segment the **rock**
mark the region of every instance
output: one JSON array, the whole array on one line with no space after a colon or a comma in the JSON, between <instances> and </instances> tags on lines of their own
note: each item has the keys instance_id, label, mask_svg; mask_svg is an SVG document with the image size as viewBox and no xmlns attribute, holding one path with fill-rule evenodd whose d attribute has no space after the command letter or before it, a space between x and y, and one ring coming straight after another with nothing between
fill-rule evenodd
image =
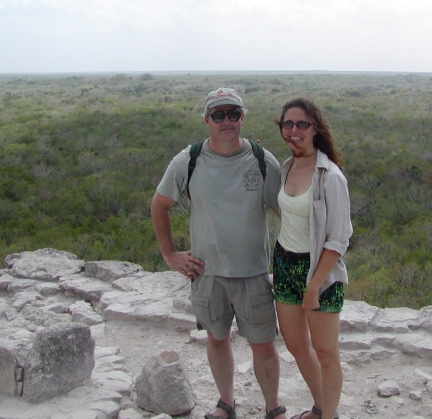
<instances>
[{"instance_id":1,"label":"rock","mask_svg":"<svg viewBox=\"0 0 432 419\"><path fill-rule=\"evenodd\" d=\"M33 334L27 331L20 331L10 335L6 338L0 339L0 393L15 397L22 395L23 385L23 375L22 368L29 354L34 338Z\"/></svg>"},{"instance_id":2,"label":"rock","mask_svg":"<svg viewBox=\"0 0 432 419\"><path fill-rule=\"evenodd\" d=\"M118 411L117 419L143 419L143 417L142 413L139 412L132 408L129 408Z\"/></svg>"},{"instance_id":3,"label":"rock","mask_svg":"<svg viewBox=\"0 0 432 419\"><path fill-rule=\"evenodd\" d=\"M10 293L16 293L32 287L39 283L37 282L39 281L28 279L14 279L14 280L10 282L6 290Z\"/></svg>"},{"instance_id":4,"label":"rock","mask_svg":"<svg viewBox=\"0 0 432 419\"><path fill-rule=\"evenodd\" d=\"M66 304L62 302L53 302L55 303L48 304L42 307L43 312L44 311L51 312L59 314L69 313L69 306Z\"/></svg>"},{"instance_id":5,"label":"rock","mask_svg":"<svg viewBox=\"0 0 432 419\"><path fill-rule=\"evenodd\" d=\"M104 321L101 315L100 315L95 312L90 304L83 301L78 301L70 306L69 310L73 321L76 322L81 322L86 324L90 326L103 323Z\"/></svg>"},{"instance_id":6,"label":"rock","mask_svg":"<svg viewBox=\"0 0 432 419\"><path fill-rule=\"evenodd\" d=\"M76 297L93 303L97 306L103 294L112 290L111 285L101 280L87 277L83 274L74 275L66 275L59 278L58 284L61 289L68 292L72 295Z\"/></svg>"},{"instance_id":7,"label":"rock","mask_svg":"<svg viewBox=\"0 0 432 419\"><path fill-rule=\"evenodd\" d=\"M84 268L84 261L77 260L76 256L71 253L48 248L30 252L25 252L10 255L5 258L5 262L10 270L10 274L16 277L35 279L49 281L56 281L60 276L78 273Z\"/></svg>"},{"instance_id":8,"label":"rock","mask_svg":"<svg viewBox=\"0 0 432 419\"><path fill-rule=\"evenodd\" d=\"M142 267L133 263L116 261L95 261L91 262L87 262L85 265L85 270L84 272L86 276L99 279L111 283L116 280L122 277L129 276L136 273L143 272Z\"/></svg>"},{"instance_id":9,"label":"rock","mask_svg":"<svg viewBox=\"0 0 432 419\"><path fill-rule=\"evenodd\" d=\"M22 291L24 292L20 292L16 293L13 299L12 307L16 309L19 312L27 305L39 300L39 301L43 299L43 298L38 292L34 292Z\"/></svg>"},{"instance_id":10,"label":"rock","mask_svg":"<svg viewBox=\"0 0 432 419\"><path fill-rule=\"evenodd\" d=\"M38 283L35 288L37 292L39 292L40 295L45 296L50 296L60 294L62 293L62 291L58 284L59 283Z\"/></svg>"},{"instance_id":11,"label":"rock","mask_svg":"<svg viewBox=\"0 0 432 419\"><path fill-rule=\"evenodd\" d=\"M31 326L41 326L48 327L58 323L70 322L71 320L70 316L68 312L64 313L58 313L54 311L50 312L49 307L51 307L51 303L44 307L36 307L32 305L28 305L23 309L21 313L22 317L27 323L29 328L34 328ZM60 310L62 306L56 306L56 310ZM32 330L35 331L36 329Z\"/></svg>"},{"instance_id":12,"label":"rock","mask_svg":"<svg viewBox=\"0 0 432 419\"><path fill-rule=\"evenodd\" d=\"M157 413L166 413L170 415L179 415L190 411L195 405L193 394L189 379L183 366L178 353L165 351L155 356L151 357L144 366L140 374L136 377L135 384L135 388L137 395L137 402L140 407Z\"/></svg>"},{"instance_id":13,"label":"rock","mask_svg":"<svg viewBox=\"0 0 432 419\"><path fill-rule=\"evenodd\" d=\"M80 323L61 323L37 332L31 349L24 365L23 399L35 403L64 393L74 388L90 377L94 366L94 350L95 342L90 333L88 326Z\"/></svg>"},{"instance_id":14,"label":"rock","mask_svg":"<svg viewBox=\"0 0 432 419\"><path fill-rule=\"evenodd\" d=\"M190 338L192 342L196 342L201 345L206 346L208 342L208 335L206 330L198 330L194 329L196 330L192 330L190 334Z\"/></svg>"},{"instance_id":15,"label":"rock","mask_svg":"<svg viewBox=\"0 0 432 419\"><path fill-rule=\"evenodd\" d=\"M371 328L372 325L374 324L380 313L381 309L369 305L363 302L359 301L346 301L340 316L340 331L346 331L348 330L353 331L364 332Z\"/></svg>"},{"instance_id":16,"label":"rock","mask_svg":"<svg viewBox=\"0 0 432 419\"><path fill-rule=\"evenodd\" d=\"M1 373L0 380L0 393L8 395L13 397L21 395L22 387L22 374L19 370L19 366L14 357L13 351L11 347L6 346L4 342L0 342L0 369Z\"/></svg>"},{"instance_id":17,"label":"rock","mask_svg":"<svg viewBox=\"0 0 432 419\"><path fill-rule=\"evenodd\" d=\"M400 390L399 387L396 382L389 380L381 383L378 387L378 394L382 397L389 397L391 396L400 394Z\"/></svg>"},{"instance_id":18,"label":"rock","mask_svg":"<svg viewBox=\"0 0 432 419\"><path fill-rule=\"evenodd\" d=\"M13 277L7 273L9 271L7 270L0 270L0 291L7 291L10 284L14 281L14 277Z\"/></svg>"},{"instance_id":19,"label":"rock","mask_svg":"<svg viewBox=\"0 0 432 419\"><path fill-rule=\"evenodd\" d=\"M410 391L409 394L410 399L415 400L422 400L422 391L420 390L416 390L414 391Z\"/></svg>"}]
</instances>

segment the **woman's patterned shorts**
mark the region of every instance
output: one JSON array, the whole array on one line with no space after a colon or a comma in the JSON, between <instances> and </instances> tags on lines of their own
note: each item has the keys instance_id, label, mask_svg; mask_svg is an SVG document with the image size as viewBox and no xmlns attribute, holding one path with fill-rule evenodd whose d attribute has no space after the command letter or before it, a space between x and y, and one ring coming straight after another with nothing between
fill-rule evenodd
<instances>
[{"instance_id":1,"label":"woman's patterned shorts","mask_svg":"<svg viewBox=\"0 0 432 419\"><path fill-rule=\"evenodd\" d=\"M277 302L294 305L301 305L306 287L306 280L310 266L310 257L309 253L303 253L295 254L286 252L277 240L275 247L273 257L273 279L275 298ZM316 311L339 313L342 309L344 298L343 283L339 282L335 282L320 295L319 300L320 306Z\"/></svg>"}]
</instances>

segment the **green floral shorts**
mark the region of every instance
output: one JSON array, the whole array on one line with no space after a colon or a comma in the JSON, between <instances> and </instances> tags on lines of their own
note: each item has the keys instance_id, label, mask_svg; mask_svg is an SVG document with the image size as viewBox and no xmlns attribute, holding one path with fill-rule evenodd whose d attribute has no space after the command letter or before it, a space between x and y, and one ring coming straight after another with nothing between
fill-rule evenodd
<instances>
[{"instance_id":1,"label":"green floral shorts","mask_svg":"<svg viewBox=\"0 0 432 419\"><path fill-rule=\"evenodd\" d=\"M276 241L273 258L273 279L275 298L277 302L294 305L301 305L306 287L306 280L310 266L310 258L308 253L303 253L293 256L286 252L280 244ZM320 306L316 311L339 313L342 309L344 298L343 283L339 282L335 282L320 295L319 300Z\"/></svg>"}]
</instances>

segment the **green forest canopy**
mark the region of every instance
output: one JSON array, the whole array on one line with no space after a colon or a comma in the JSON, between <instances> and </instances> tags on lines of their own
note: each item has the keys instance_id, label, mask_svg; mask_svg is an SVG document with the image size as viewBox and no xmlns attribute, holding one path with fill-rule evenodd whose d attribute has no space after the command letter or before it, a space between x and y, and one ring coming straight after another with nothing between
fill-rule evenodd
<instances>
[{"instance_id":1,"label":"green forest canopy","mask_svg":"<svg viewBox=\"0 0 432 419\"><path fill-rule=\"evenodd\" d=\"M260 141L281 162L288 157L289 152L272 120L279 117L283 103L295 97L304 96L315 101L322 109L343 156L351 195L354 233L346 259L351 283L346 289L347 297L383 307L405 306L419 308L432 303L432 78L430 74L365 75L355 74L203 75L156 76L147 73L141 74L49 76L25 75L0 76L0 259L11 253L48 247L69 251L86 260L125 260L140 264L148 271L168 269L160 255L153 232L149 215L151 198L168 163L174 155L189 144L207 136L207 130L202 121L203 102L207 92L222 86L234 87L242 96L248 111L242 133L247 138ZM178 249L188 249L188 205L185 200L174 209L173 232ZM272 241L277 234L278 222L269 213Z\"/></svg>"}]
</instances>

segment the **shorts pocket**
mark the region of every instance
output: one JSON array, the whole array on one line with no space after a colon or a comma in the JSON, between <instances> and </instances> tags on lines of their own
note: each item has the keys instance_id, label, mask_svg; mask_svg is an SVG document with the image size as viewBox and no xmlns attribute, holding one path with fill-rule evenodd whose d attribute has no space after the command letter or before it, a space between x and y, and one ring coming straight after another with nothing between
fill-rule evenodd
<instances>
[{"instance_id":1,"label":"shorts pocket","mask_svg":"<svg viewBox=\"0 0 432 419\"><path fill-rule=\"evenodd\" d=\"M260 325L277 321L276 320L276 316L274 302L274 296L272 292L262 295L258 295L252 296L251 301L251 314L248 318L250 324L255 325Z\"/></svg>"},{"instance_id":2,"label":"shorts pocket","mask_svg":"<svg viewBox=\"0 0 432 419\"><path fill-rule=\"evenodd\" d=\"M210 301L210 298L197 297L192 295L191 298L192 310L197 320L197 322L204 326L209 326L213 324L216 320L213 312L213 316L212 313Z\"/></svg>"}]
</instances>

